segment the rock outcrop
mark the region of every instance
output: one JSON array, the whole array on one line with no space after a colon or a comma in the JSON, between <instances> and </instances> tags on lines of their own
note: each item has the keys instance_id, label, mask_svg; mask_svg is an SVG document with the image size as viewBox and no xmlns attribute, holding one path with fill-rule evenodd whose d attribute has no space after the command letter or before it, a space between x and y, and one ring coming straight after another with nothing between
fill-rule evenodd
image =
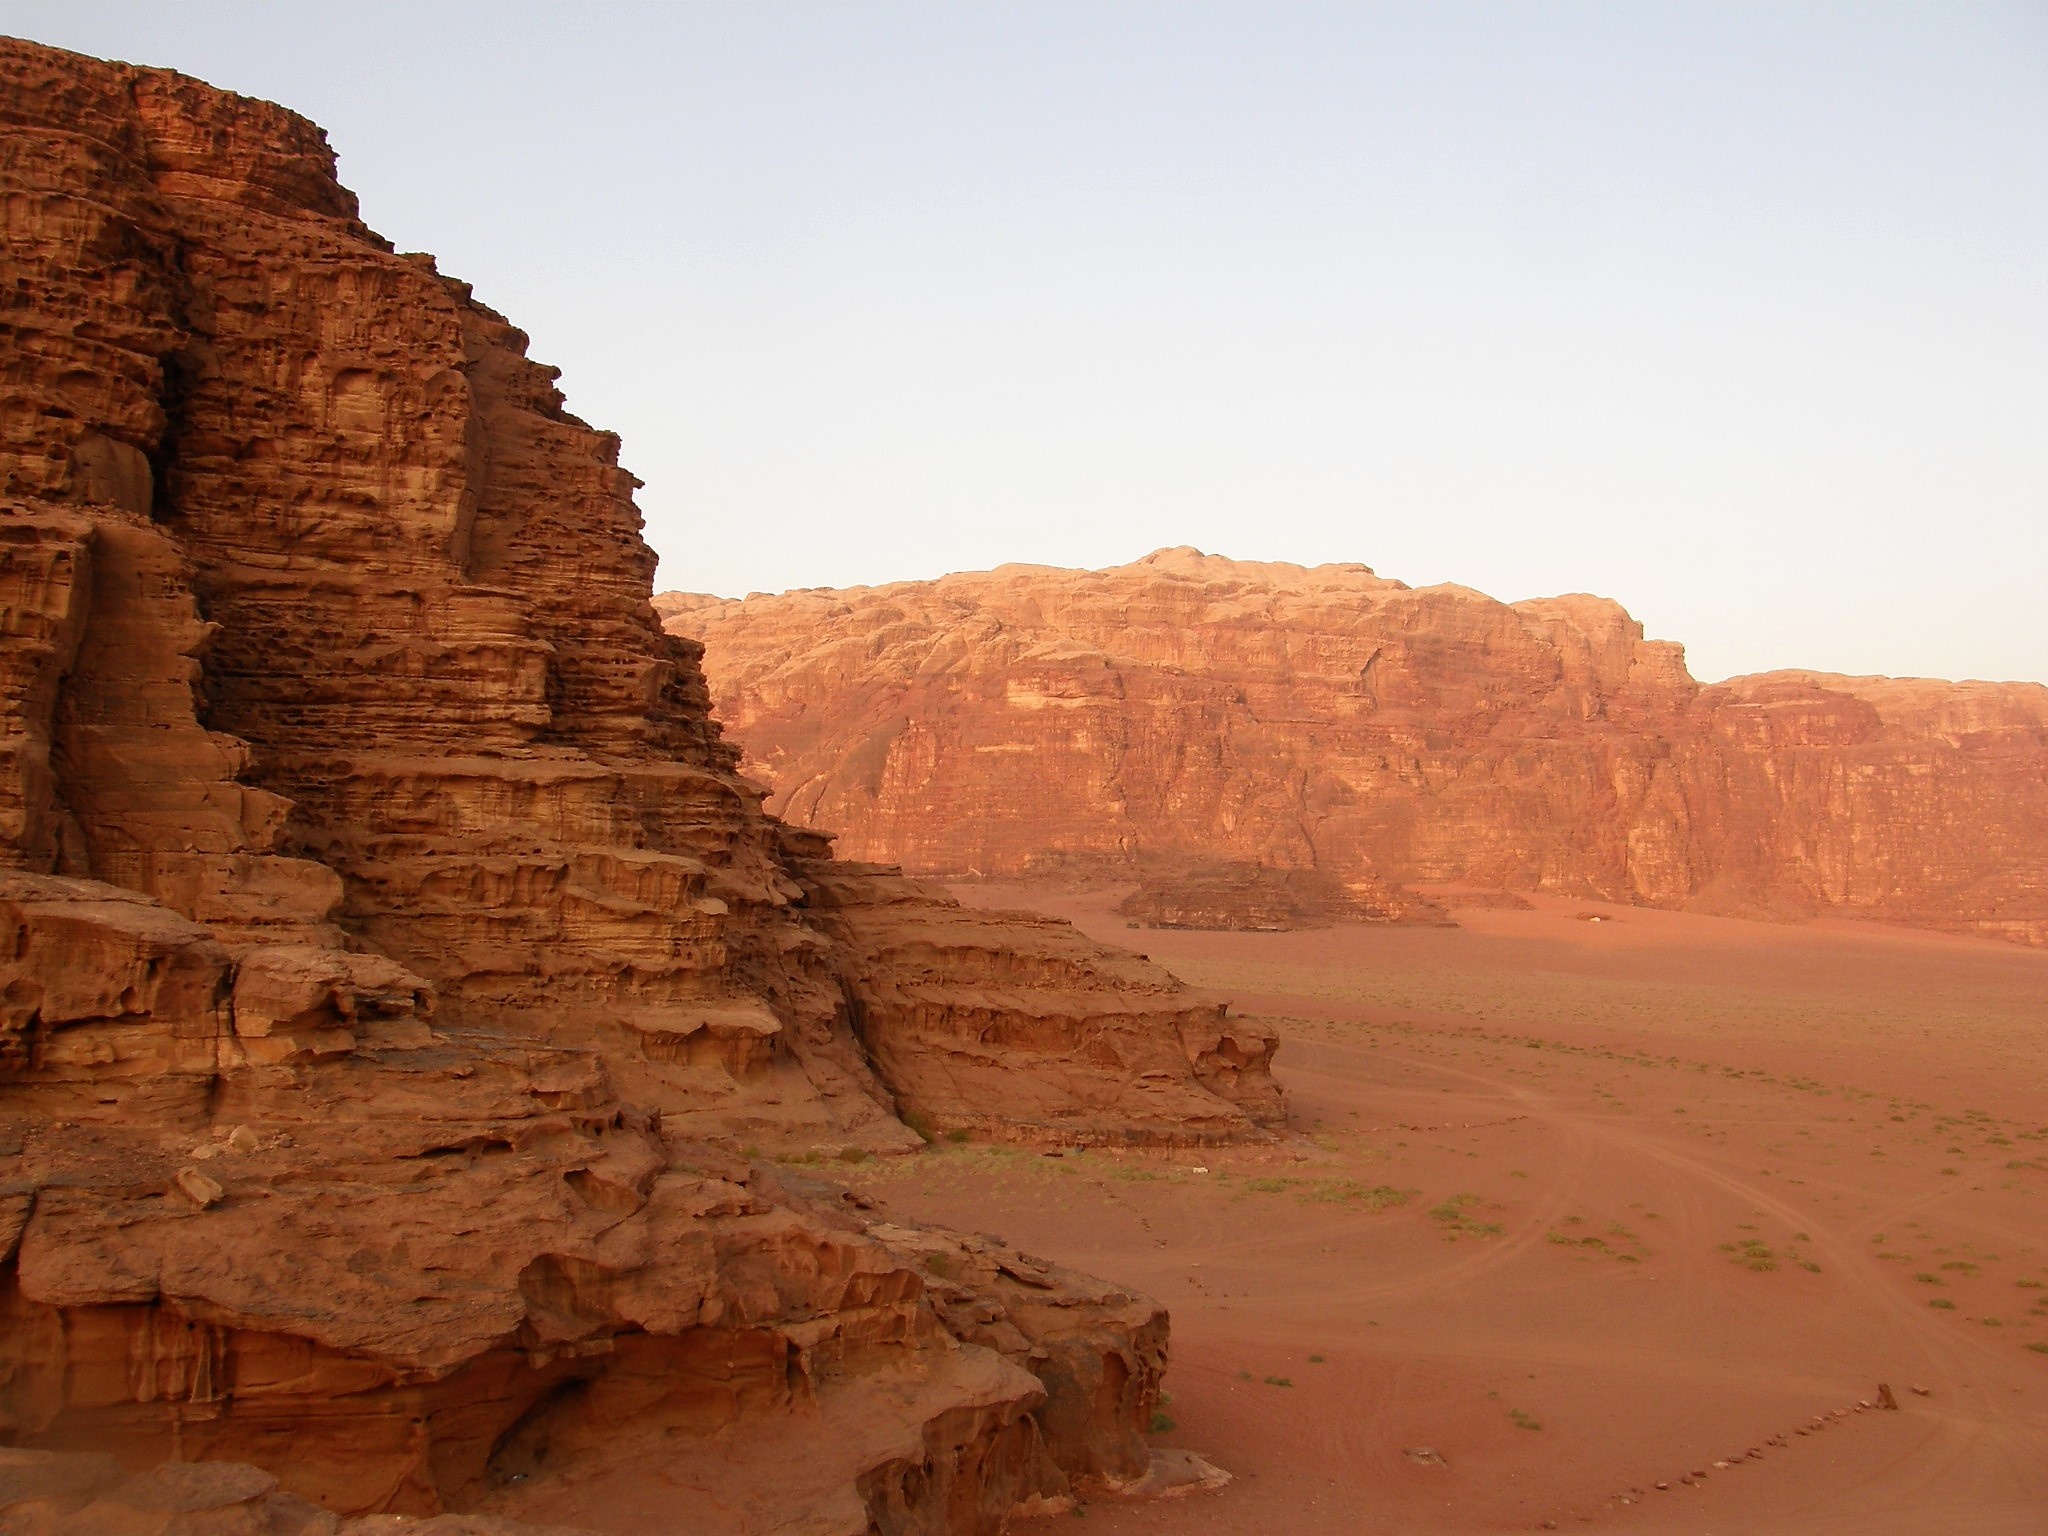
<instances>
[{"instance_id":1,"label":"rock outcrop","mask_svg":"<svg viewBox=\"0 0 2048 1536\"><path fill-rule=\"evenodd\" d=\"M244 1462L171 1462L132 1473L107 1453L60 1453L0 1448L0 1529L12 1536L61 1536L80 1531L120 1532L122 1536L402 1536L589 1536L566 1528L544 1528L487 1517L449 1516L399 1523L399 1517L374 1516L344 1520L308 1501L281 1491L276 1477Z\"/></svg>"},{"instance_id":2,"label":"rock outcrop","mask_svg":"<svg viewBox=\"0 0 2048 1536\"><path fill-rule=\"evenodd\" d=\"M823 839L777 823L712 723L696 643L665 635L647 601L652 567L615 439L575 420L519 332L420 256L400 255L362 225L319 130L291 113L180 77L0 40L0 181L8 211L0 413L0 1435L0 1505L67 1530L142 1530L165 1498L251 1529L331 1529L331 1516L462 1511L600 1530L993 1531L1014 1507L1141 1481L1167 1326L1157 1304L983 1241L909 1229L786 1164L905 1150L953 1127L1019 1140L1144 1141L1245 1137L1279 1113L1270 1039L1146 965L1046 922L970 913L881 869L833 864ZM149 1466L205 1458L268 1470L201 1486ZM113 1471L21 1459L60 1450L113 1454Z\"/></svg>"},{"instance_id":3,"label":"rock outcrop","mask_svg":"<svg viewBox=\"0 0 2048 1536\"><path fill-rule=\"evenodd\" d=\"M1101 573L1018 566L918 583L725 600L678 593L656 598L671 630L705 642L715 707L788 820L838 832L842 851L940 876L1126 872L1222 861L1319 871L1344 883L1453 883L1755 915L1835 912L2048 944L2048 687L1775 673L1702 688L1687 673L1679 646L1650 640L1619 605L1583 595L1505 605L1463 587L1410 588L1360 567L1239 563L1181 548Z\"/></svg>"},{"instance_id":4,"label":"rock outcrop","mask_svg":"<svg viewBox=\"0 0 2048 1536\"><path fill-rule=\"evenodd\" d=\"M1136 927L1214 930L1279 931L1327 927L1339 922L1454 926L1448 911L1431 898L1368 878L1344 882L1323 869L1277 868L1260 864L1227 863L1210 865L1140 866L1138 887L1120 901L1116 910Z\"/></svg>"}]
</instances>

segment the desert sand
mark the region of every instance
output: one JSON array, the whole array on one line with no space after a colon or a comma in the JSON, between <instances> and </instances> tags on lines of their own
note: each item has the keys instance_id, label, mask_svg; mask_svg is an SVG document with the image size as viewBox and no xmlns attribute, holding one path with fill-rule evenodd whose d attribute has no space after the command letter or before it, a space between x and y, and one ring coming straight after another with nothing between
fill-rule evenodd
<instances>
[{"instance_id":1,"label":"desert sand","mask_svg":"<svg viewBox=\"0 0 2048 1536\"><path fill-rule=\"evenodd\" d=\"M1997 943L1845 922L1784 926L1537 897L1530 911L1459 910L1460 929L1349 926L1304 933L1129 932L1109 891L1063 897L1040 888L966 886L970 902L1044 907L1102 938L1141 942L1155 960L1285 1031L1280 1067L1298 1134L1269 1149L1046 1155L967 1145L853 1171L862 1192L901 1215L991 1231L1031 1252L1123 1279L1171 1305L1174 1336L1161 1445L1197 1449L1237 1475L1221 1492L1169 1503L1085 1505L1090 1530L1120 1532L1465 1532L1523 1530L2038 1533L2048 1517L2048 957Z\"/></svg>"}]
</instances>

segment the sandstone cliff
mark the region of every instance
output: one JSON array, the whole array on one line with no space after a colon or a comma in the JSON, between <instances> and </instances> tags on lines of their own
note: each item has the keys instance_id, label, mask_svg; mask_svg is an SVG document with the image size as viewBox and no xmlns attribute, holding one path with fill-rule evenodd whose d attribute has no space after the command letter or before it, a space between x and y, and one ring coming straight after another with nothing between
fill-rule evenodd
<instances>
[{"instance_id":1,"label":"sandstone cliff","mask_svg":"<svg viewBox=\"0 0 2048 1536\"><path fill-rule=\"evenodd\" d=\"M1147 874L1215 860L1319 871L1345 882L1454 882L1728 912L1853 914L2048 944L2048 687L1775 674L1703 688L1688 675L1678 646L1654 641L1615 603L1583 595L1505 605L1462 587L1413 589L1360 567L1237 563L1182 548L1099 573L1016 566L922 583L723 600L676 593L656 599L672 631L704 641L715 706L790 821L837 831L842 850L937 876L1116 869Z\"/></svg>"},{"instance_id":2,"label":"sandstone cliff","mask_svg":"<svg viewBox=\"0 0 2048 1536\"><path fill-rule=\"evenodd\" d=\"M110 1452L131 1470L165 1458L243 1460L335 1512L489 1510L604 1530L689 1529L987 1530L1020 1502L1141 1479L1166 1327L1156 1304L982 1241L907 1229L747 1155L757 1148L815 1159L921 1146L913 1129L1078 1142L1242 1137L1279 1113L1270 1039L1150 966L1045 920L971 913L884 870L833 864L823 840L775 822L712 723L696 643L664 634L647 601L652 565L615 440L576 421L519 332L420 256L399 255L361 224L319 130L289 113L178 77L0 40L0 180L8 213L0 510L0 1440L19 1448ZM28 1501L67 1531L128 1484L33 1464Z\"/></svg>"}]
</instances>

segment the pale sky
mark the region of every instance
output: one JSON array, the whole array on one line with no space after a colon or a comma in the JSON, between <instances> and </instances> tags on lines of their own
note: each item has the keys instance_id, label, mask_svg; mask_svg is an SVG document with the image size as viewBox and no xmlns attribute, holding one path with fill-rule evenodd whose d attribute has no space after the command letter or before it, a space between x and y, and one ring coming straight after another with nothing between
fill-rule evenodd
<instances>
[{"instance_id":1,"label":"pale sky","mask_svg":"<svg viewBox=\"0 0 2048 1536\"><path fill-rule=\"evenodd\" d=\"M1363 562L1416 585L1453 579L1506 599L1578 590L1617 597L1707 679L1777 666L2048 681L2048 4L1118 4L117 4L0 2L0 31L183 72L294 107L327 127L368 221L404 249L426 250L529 332L580 416L621 433L666 587L729 593L917 578L1015 560L1099 567L1179 543L1250 559Z\"/></svg>"}]
</instances>

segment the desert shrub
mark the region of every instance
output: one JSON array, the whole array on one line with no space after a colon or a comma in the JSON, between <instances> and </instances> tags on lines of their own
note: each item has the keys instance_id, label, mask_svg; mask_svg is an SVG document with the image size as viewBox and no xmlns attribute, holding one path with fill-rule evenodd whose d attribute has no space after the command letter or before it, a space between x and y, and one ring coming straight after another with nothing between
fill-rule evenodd
<instances>
[{"instance_id":1,"label":"desert shrub","mask_svg":"<svg viewBox=\"0 0 2048 1536\"><path fill-rule=\"evenodd\" d=\"M1764 1272L1776 1270L1779 1255L1760 1239L1753 1238L1720 1245L1721 1250L1729 1254L1733 1262L1753 1271Z\"/></svg>"},{"instance_id":2,"label":"desert shrub","mask_svg":"<svg viewBox=\"0 0 2048 1536\"><path fill-rule=\"evenodd\" d=\"M1308 1188L1303 1195L1304 1200L1320 1203L1356 1205L1375 1213L1393 1206L1405 1204L1412 1198L1414 1192L1383 1185L1369 1186L1358 1180L1344 1179L1327 1179L1318 1181Z\"/></svg>"},{"instance_id":3,"label":"desert shrub","mask_svg":"<svg viewBox=\"0 0 2048 1536\"><path fill-rule=\"evenodd\" d=\"M1433 1219L1443 1224L1453 1238L1462 1235L1482 1237L1500 1234L1505 1229L1501 1224L1480 1221L1470 1215L1468 1207L1482 1202L1482 1197L1468 1192L1452 1196L1429 1210L1427 1214Z\"/></svg>"}]
</instances>

